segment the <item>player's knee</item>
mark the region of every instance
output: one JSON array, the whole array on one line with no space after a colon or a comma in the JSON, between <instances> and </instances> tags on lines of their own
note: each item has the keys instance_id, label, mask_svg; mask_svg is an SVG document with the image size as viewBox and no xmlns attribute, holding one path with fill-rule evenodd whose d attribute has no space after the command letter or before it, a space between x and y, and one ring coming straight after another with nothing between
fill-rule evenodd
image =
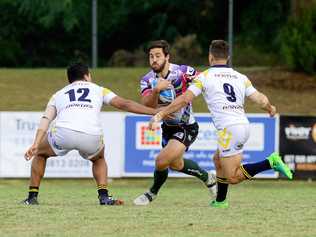
<instances>
[{"instance_id":1,"label":"player's knee","mask_svg":"<svg viewBox=\"0 0 316 237\"><path fill-rule=\"evenodd\" d=\"M160 170L164 170L169 167L169 162L166 162L168 161L162 159L158 157L157 158L155 164L156 165L156 169Z\"/></svg>"},{"instance_id":2,"label":"player's knee","mask_svg":"<svg viewBox=\"0 0 316 237\"><path fill-rule=\"evenodd\" d=\"M175 163L177 164L170 164L170 168L173 170L174 170L178 171L183 169L183 164L179 163Z\"/></svg>"},{"instance_id":3,"label":"player's knee","mask_svg":"<svg viewBox=\"0 0 316 237\"><path fill-rule=\"evenodd\" d=\"M227 178L227 180L229 183L230 184L238 184L240 181L238 177L236 176L231 176Z\"/></svg>"}]
</instances>

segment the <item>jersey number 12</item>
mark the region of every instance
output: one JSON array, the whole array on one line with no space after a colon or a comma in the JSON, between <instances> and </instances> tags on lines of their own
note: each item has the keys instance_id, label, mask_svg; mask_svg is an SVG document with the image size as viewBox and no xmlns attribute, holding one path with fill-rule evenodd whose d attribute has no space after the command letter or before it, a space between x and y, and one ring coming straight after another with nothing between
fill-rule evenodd
<instances>
[{"instance_id":1,"label":"jersey number 12","mask_svg":"<svg viewBox=\"0 0 316 237\"><path fill-rule=\"evenodd\" d=\"M69 95L69 97L70 102L76 101L87 102L91 102L91 100L86 98L87 97L89 93L89 89L87 88L80 88L76 90L77 94L81 94L78 98L77 100L76 98L76 94L74 89L68 90L70 91L68 91L64 93Z\"/></svg>"}]
</instances>

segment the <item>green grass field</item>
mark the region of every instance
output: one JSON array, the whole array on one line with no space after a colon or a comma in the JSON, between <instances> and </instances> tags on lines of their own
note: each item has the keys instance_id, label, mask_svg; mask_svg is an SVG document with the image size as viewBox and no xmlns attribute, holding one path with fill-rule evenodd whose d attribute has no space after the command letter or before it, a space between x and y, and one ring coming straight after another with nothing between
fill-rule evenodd
<instances>
[{"instance_id":1,"label":"green grass field","mask_svg":"<svg viewBox=\"0 0 316 237\"><path fill-rule=\"evenodd\" d=\"M151 182L151 179L126 179L114 180L110 185L111 193L125 200L125 206L99 206L97 200L93 179L73 180L44 180L41 187L39 199L40 206L24 206L17 203L26 197L28 180L1 179L0 184L0 237L55 236L87 236L91 237L104 236L148 236L152 237L173 236L190 236L194 237L207 236L221 237L230 236L246 236L311 237L316 236L316 183L303 181L263 180L250 181L231 187L229 194L230 209L215 209L208 206L209 199L207 191L200 182L194 179L169 179L158 197L150 206L142 207L133 206L132 201L135 197L147 189Z\"/></svg>"}]
</instances>

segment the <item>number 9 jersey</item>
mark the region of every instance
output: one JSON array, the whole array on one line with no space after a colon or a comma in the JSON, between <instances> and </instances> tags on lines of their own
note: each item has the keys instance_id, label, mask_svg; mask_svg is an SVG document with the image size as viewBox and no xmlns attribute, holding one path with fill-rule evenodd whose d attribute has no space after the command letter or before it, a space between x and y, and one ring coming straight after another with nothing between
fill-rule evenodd
<instances>
[{"instance_id":1,"label":"number 9 jersey","mask_svg":"<svg viewBox=\"0 0 316 237\"><path fill-rule=\"evenodd\" d=\"M56 108L57 114L54 124L55 127L61 127L93 135L102 135L103 133L100 118L100 112L103 104L109 104L112 99L117 95L108 89L99 86L91 82L83 81L75 81L55 93L51 98L47 106L52 106Z\"/></svg>"},{"instance_id":2,"label":"number 9 jersey","mask_svg":"<svg viewBox=\"0 0 316 237\"><path fill-rule=\"evenodd\" d=\"M245 96L249 96L257 90L252 85L249 79L244 75L224 65L215 65L206 70L193 80L193 82L188 89L196 96L202 93L207 104L208 108L212 115L215 127L220 130L225 128L228 126L238 124L250 124L245 114L244 107L244 102Z\"/></svg>"}]
</instances>

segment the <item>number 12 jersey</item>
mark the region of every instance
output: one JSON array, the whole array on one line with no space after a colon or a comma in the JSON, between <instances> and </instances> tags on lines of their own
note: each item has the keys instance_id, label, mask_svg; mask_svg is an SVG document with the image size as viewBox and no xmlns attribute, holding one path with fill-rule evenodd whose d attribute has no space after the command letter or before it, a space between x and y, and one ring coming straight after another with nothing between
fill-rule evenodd
<instances>
[{"instance_id":1,"label":"number 12 jersey","mask_svg":"<svg viewBox=\"0 0 316 237\"><path fill-rule=\"evenodd\" d=\"M49 101L47 106L54 106L57 112L57 116L55 120L55 126L66 128L93 135L102 135L103 133L100 118L100 112L103 104L109 104L112 99L117 95L106 88L101 87L91 82L83 81L75 81L55 93Z\"/></svg>"}]
</instances>

